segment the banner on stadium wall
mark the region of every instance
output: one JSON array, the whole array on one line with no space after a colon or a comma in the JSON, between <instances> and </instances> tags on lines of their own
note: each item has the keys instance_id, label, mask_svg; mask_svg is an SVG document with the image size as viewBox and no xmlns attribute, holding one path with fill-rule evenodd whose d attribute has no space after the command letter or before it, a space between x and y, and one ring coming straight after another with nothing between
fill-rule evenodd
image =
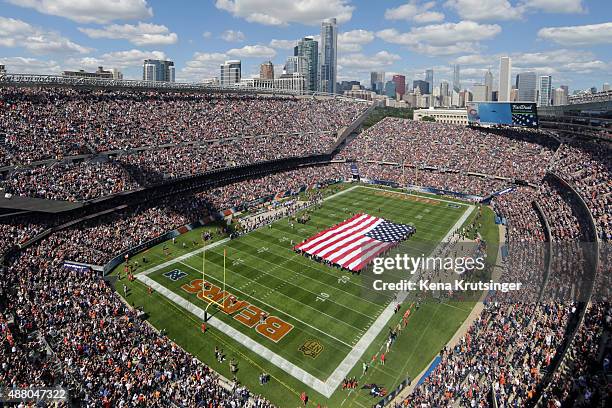
<instances>
[{"instance_id":1,"label":"banner on stadium wall","mask_svg":"<svg viewBox=\"0 0 612 408\"><path fill-rule=\"evenodd\" d=\"M64 268L78 272L84 272L93 269L89 266L84 264L68 261L64 261L64 265L63 263Z\"/></svg>"},{"instance_id":2,"label":"banner on stadium wall","mask_svg":"<svg viewBox=\"0 0 612 408\"><path fill-rule=\"evenodd\" d=\"M515 190L517 188L513 187L508 187L508 188L492 193L492 196L496 197L497 196L501 196L501 195L509 193Z\"/></svg>"},{"instance_id":3,"label":"banner on stadium wall","mask_svg":"<svg viewBox=\"0 0 612 408\"><path fill-rule=\"evenodd\" d=\"M385 180L380 180L376 179L376 180L367 179L361 179L367 183L375 185L382 185L394 188L400 188L400 187L399 183L391 181Z\"/></svg>"}]
</instances>

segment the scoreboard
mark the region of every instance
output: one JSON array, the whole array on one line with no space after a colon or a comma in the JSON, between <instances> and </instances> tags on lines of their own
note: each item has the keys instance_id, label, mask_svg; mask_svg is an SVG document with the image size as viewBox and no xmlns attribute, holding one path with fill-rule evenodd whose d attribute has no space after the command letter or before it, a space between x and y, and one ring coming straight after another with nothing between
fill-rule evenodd
<instances>
[{"instance_id":1,"label":"scoreboard","mask_svg":"<svg viewBox=\"0 0 612 408\"><path fill-rule=\"evenodd\" d=\"M523 127L537 128L538 124L537 107L535 103L507 102L468 102L467 107L468 124L494 126L499 125Z\"/></svg>"}]
</instances>

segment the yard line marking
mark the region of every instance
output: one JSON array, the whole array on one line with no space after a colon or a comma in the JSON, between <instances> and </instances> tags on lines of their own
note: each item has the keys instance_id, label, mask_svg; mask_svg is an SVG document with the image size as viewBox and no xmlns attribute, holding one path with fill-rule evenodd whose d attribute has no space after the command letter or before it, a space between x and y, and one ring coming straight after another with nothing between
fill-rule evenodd
<instances>
[{"instance_id":1,"label":"yard line marking","mask_svg":"<svg viewBox=\"0 0 612 408\"><path fill-rule=\"evenodd\" d=\"M280 295L286 298L296 302L311 309L320 314L322 314L340 323L349 327L354 330L360 330L351 324L339 319L313 307L306 303L304 303L280 292L276 292ZM230 271L232 271L243 279L252 280L252 279L235 271L231 267L226 268ZM258 282L254 282L258 285L262 286L265 290L269 290L274 291L276 290ZM198 271L198 269L181 261L180 263L193 269ZM313 295L318 296L319 294L305 290ZM215 278L217 281L221 282L220 279ZM348 308L343 306L344 310ZM238 289L235 285L233 288ZM207 260L208 263L212 261ZM282 311L277 308L276 310ZM211 274L207 275L211 277ZM362 313L356 312L360 314Z\"/></svg>"},{"instance_id":2,"label":"yard line marking","mask_svg":"<svg viewBox=\"0 0 612 408\"><path fill-rule=\"evenodd\" d=\"M266 262L270 264L275 265L276 269L280 268L291 273L295 273L301 277L314 281L320 284L320 285L327 286L327 284L318 280L309 277L299 272L293 271L281 265L287 261L291 260L291 258L285 258L285 260L278 264L275 264L263 258L257 257L254 255L252 255L247 251L235 248L231 250L244 252L247 256L251 256L257 258L257 260ZM277 275L274 275L264 271L259 271L262 273L276 278L287 284L290 284L314 295L317 296L318 294L298 285L281 278ZM333 287L334 289L359 299L360 300L364 300L370 303L377 305L376 303L370 302L358 296L354 295L339 288ZM345 309L350 309L345 305L341 304L331 299L330 300L331 302ZM369 319L371 315L362 313L355 310L351 310ZM269 271L275 270L274 268Z\"/></svg>"}]
</instances>

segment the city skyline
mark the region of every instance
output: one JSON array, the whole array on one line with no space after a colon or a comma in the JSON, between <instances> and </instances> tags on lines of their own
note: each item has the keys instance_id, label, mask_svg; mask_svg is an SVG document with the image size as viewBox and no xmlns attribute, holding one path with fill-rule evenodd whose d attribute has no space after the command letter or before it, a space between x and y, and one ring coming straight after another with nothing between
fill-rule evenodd
<instances>
[{"instance_id":1,"label":"city skyline","mask_svg":"<svg viewBox=\"0 0 612 408\"><path fill-rule=\"evenodd\" d=\"M371 71L385 71L387 81L397 74L405 76L407 84L424 78L425 69L434 69L434 87L445 81L453 84L453 64L460 64L462 89L481 82L488 68L492 70L496 89L499 76L499 58L507 54L512 60L511 82L519 72L534 71L538 76L551 75L553 89L563 84L575 89L601 88L604 82L611 82L612 62L609 46L612 42L612 24L599 17L612 14L612 4L592 1L566 0L557 2L488 0L486 6L473 0L425 1L382 1L375 4L365 1L331 0L295 1L280 8L277 0L218 0L202 4L185 2L180 6L162 1L122 0L122 7L93 5L94 9L87 11L87 5L72 7L58 0L6 1L0 3L0 64L5 64L9 72L57 74L64 70L95 70L98 66L120 69L126 79L142 78L142 64L145 59L167 59L175 62L177 81L199 81L218 76L219 65L228 60L241 59L244 78L258 77L260 64L270 60L278 75L299 39L310 35L320 41L321 23L330 17L338 20L337 82L356 80L367 86Z\"/></svg>"}]
</instances>

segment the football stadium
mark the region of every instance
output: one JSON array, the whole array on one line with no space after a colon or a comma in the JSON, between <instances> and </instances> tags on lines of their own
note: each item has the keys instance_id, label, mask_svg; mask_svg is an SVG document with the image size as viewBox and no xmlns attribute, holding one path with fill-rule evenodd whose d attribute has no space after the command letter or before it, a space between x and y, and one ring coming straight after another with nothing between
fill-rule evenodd
<instances>
[{"instance_id":1,"label":"football stadium","mask_svg":"<svg viewBox=\"0 0 612 408\"><path fill-rule=\"evenodd\" d=\"M458 64L452 71L457 89L444 80L433 92L433 69L411 87L402 74L385 83L385 73L373 72L369 86L339 81L336 71L349 62L337 57L366 32L338 32L337 20L318 8L315 25L322 33L291 43L290 57L277 78L271 60L258 66L258 76L246 79L237 48L218 55L199 53L180 71L160 52L138 59L138 78L125 79L114 70L49 72L11 71L10 63L38 64L33 58L0 57L0 406L273 408L278 407L380 408L435 407L610 407L611 347L610 266L612 231L612 91L608 89L544 96L540 93L549 76L538 81L540 88L529 100L522 88L534 72L521 73L511 85L509 57L502 57L495 91L482 84L462 89ZM14 46L9 34L25 28L31 33L20 39L28 51L39 52L46 35L84 55L94 50L9 16L11 9L58 16L89 26L77 28L87 38L119 40L132 25L97 26L116 19L99 4L99 13L83 14L87 5L66 10L36 2L0 6L0 50ZM295 22L263 9L245 18L237 2L218 2L214 8L254 24L292 27ZM165 26L139 22L139 29L155 31L135 37L134 45L152 44L170 34ZM218 79L181 81L178 76L209 65L213 56ZM145 16L153 17L151 2L127 2ZM228 30L218 41L244 42L243 32ZM420 12L435 14L433 1ZM387 21L400 12L388 9ZM198 34L213 42L216 34Z\"/></svg>"}]
</instances>

